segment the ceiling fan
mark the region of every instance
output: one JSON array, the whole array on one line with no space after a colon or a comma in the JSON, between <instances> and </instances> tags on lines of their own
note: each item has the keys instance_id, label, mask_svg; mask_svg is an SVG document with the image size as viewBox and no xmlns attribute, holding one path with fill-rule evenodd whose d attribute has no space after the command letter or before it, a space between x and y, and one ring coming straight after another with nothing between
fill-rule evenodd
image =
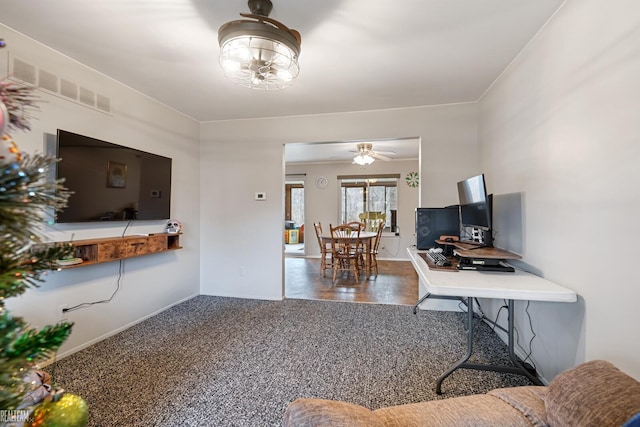
<instances>
[{"instance_id":1,"label":"ceiling fan","mask_svg":"<svg viewBox=\"0 0 640 427\"><path fill-rule=\"evenodd\" d=\"M357 143L357 151L350 150L350 152L358 153L354 156L353 163L358 164L364 166L373 163L376 159L381 160L388 161L392 159L387 155L395 155L396 153L392 151L374 151L372 143Z\"/></svg>"}]
</instances>

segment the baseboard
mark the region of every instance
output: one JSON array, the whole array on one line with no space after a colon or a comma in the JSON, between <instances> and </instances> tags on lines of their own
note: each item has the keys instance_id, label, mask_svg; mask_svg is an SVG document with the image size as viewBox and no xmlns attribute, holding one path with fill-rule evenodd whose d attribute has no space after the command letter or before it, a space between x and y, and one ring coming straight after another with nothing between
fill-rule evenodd
<instances>
[{"instance_id":1,"label":"baseboard","mask_svg":"<svg viewBox=\"0 0 640 427\"><path fill-rule=\"evenodd\" d=\"M214 296L226 298L248 299L255 300L281 301L285 299L284 295L279 297L275 297L272 295L266 295L246 294L248 295L233 293L235 294L217 293L201 293L200 295Z\"/></svg>"},{"instance_id":2,"label":"baseboard","mask_svg":"<svg viewBox=\"0 0 640 427\"><path fill-rule=\"evenodd\" d=\"M123 326L78 346L60 353L56 353L55 357L47 359L47 360L38 364L42 367L49 365L57 360L62 359L81 350L112 336L129 328L172 307L176 305L180 304L201 294L197 293L186 297L140 318Z\"/></svg>"}]
</instances>

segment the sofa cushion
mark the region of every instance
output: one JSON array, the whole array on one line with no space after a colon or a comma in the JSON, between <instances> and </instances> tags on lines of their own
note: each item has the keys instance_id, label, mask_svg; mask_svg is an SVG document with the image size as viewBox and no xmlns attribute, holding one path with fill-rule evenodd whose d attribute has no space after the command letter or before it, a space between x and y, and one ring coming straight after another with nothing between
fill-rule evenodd
<instances>
[{"instance_id":1,"label":"sofa cushion","mask_svg":"<svg viewBox=\"0 0 640 427\"><path fill-rule=\"evenodd\" d=\"M584 363L560 374L552 380L548 387L547 397L545 402L549 424L553 426L575 426L588 427L621 426L634 415L640 411L640 382L622 372L609 362L598 360Z\"/></svg>"},{"instance_id":2,"label":"sofa cushion","mask_svg":"<svg viewBox=\"0 0 640 427\"><path fill-rule=\"evenodd\" d=\"M506 403L518 410L530 421L533 426L548 426L545 403L545 399L547 394L547 387L541 386L520 386L522 387L501 388L490 391L488 394L499 398Z\"/></svg>"},{"instance_id":3,"label":"sofa cushion","mask_svg":"<svg viewBox=\"0 0 640 427\"><path fill-rule=\"evenodd\" d=\"M362 406L345 402L320 399L304 398L299 398L290 403L285 411L283 425L286 426L301 426L352 427L384 427L384 424L368 409Z\"/></svg>"},{"instance_id":4,"label":"sofa cushion","mask_svg":"<svg viewBox=\"0 0 640 427\"><path fill-rule=\"evenodd\" d=\"M515 427L532 425L526 417L512 406L506 403L497 397L485 394L422 402L383 408L373 411L381 420L386 427L461 427L465 426L482 427L508 426Z\"/></svg>"}]
</instances>

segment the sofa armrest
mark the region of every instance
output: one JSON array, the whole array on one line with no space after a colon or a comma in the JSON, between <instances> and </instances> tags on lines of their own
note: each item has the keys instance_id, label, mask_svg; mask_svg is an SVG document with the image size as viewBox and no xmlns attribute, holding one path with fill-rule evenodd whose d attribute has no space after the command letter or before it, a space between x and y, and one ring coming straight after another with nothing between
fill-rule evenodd
<instances>
[{"instance_id":1,"label":"sofa armrest","mask_svg":"<svg viewBox=\"0 0 640 427\"><path fill-rule=\"evenodd\" d=\"M348 427L384 427L384 425L374 413L368 409L362 406L345 402L320 399L306 398L300 398L293 401L287 408L284 415L283 426L287 427L300 426L311 427L309 426L325 427Z\"/></svg>"},{"instance_id":2,"label":"sofa armrest","mask_svg":"<svg viewBox=\"0 0 640 427\"><path fill-rule=\"evenodd\" d=\"M622 425L640 411L640 382L627 375L610 363L602 360L589 361L560 374L549 384L547 396L545 402L548 420L550 425L574 425L584 427L618 426Z\"/></svg>"}]
</instances>

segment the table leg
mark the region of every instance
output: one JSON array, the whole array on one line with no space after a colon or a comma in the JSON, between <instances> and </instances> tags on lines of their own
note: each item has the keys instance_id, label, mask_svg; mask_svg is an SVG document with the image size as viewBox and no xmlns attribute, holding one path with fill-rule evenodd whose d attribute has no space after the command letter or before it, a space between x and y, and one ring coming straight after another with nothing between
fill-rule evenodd
<instances>
[{"instance_id":1,"label":"table leg","mask_svg":"<svg viewBox=\"0 0 640 427\"><path fill-rule=\"evenodd\" d=\"M470 357L472 353L473 345L473 298L468 296L467 301L467 329L468 327L467 336L467 351L465 355L458 361L451 366L446 372L441 375L437 381L436 386L436 394L440 395L442 394L441 387L443 381L451 374L456 370L463 366L467 362Z\"/></svg>"},{"instance_id":2,"label":"table leg","mask_svg":"<svg viewBox=\"0 0 640 427\"><path fill-rule=\"evenodd\" d=\"M514 350L515 344L515 339L514 332L515 328L514 323L515 323L514 310L514 300L508 300L508 342L509 358L516 368L519 374L524 375L536 385L543 385L541 381L535 376L530 373L520 362L516 355Z\"/></svg>"},{"instance_id":3,"label":"table leg","mask_svg":"<svg viewBox=\"0 0 640 427\"><path fill-rule=\"evenodd\" d=\"M423 297L418 300L418 301L414 306L413 310L413 314L417 314L417 309L418 309L420 304L424 301L430 297L430 293L427 292Z\"/></svg>"},{"instance_id":4,"label":"table leg","mask_svg":"<svg viewBox=\"0 0 640 427\"><path fill-rule=\"evenodd\" d=\"M516 374L525 376L536 385L543 385L541 381L527 370L520 362L515 354L514 348L515 346L515 339L514 300L508 300L508 345L509 357L514 366L499 366L487 364L478 364L466 363L472 354L473 338L473 298L469 297L467 299L468 314L467 321L468 328L467 335L468 340L467 351L464 357L454 364L443 374L439 378L436 384L436 392L438 395L442 394L441 387L442 382L452 373L456 370L461 368L478 370L482 370Z\"/></svg>"},{"instance_id":5,"label":"table leg","mask_svg":"<svg viewBox=\"0 0 640 427\"><path fill-rule=\"evenodd\" d=\"M372 260L371 257L372 257L371 252L371 247L372 239L367 239L366 248L366 255L365 260L366 258L366 269L367 275L369 278L371 271Z\"/></svg>"},{"instance_id":6,"label":"table leg","mask_svg":"<svg viewBox=\"0 0 640 427\"><path fill-rule=\"evenodd\" d=\"M365 274L368 280L370 276L371 260L371 239L363 239L362 244L362 249L364 253L363 257L364 261L363 271Z\"/></svg>"}]
</instances>

